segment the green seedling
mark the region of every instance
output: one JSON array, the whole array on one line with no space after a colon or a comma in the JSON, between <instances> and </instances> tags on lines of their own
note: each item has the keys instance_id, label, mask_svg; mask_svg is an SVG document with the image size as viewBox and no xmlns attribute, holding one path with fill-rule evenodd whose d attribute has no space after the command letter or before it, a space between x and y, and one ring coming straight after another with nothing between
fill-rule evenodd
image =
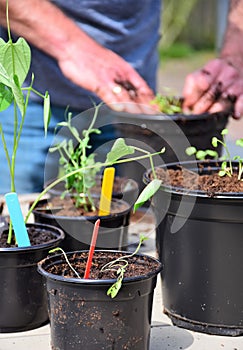
<instances>
[{"instance_id":1,"label":"green seedling","mask_svg":"<svg viewBox=\"0 0 243 350\"><path fill-rule=\"evenodd\" d=\"M106 294L112 298L115 298L117 295L122 286L122 284L126 270L127 267L129 263L128 259L132 257L138 253L142 244L147 238L148 237L142 236L141 235L139 242L139 243L136 249L133 253L123 256L111 261L103 266L102 267L100 271L102 272L109 271L115 271L117 275L117 279L108 290ZM73 271L77 278L81 279L82 277L80 275L74 268L70 262L67 256L67 255L63 249L59 247L58 247L49 251L49 253L55 253L59 251L63 254L65 260L71 270Z\"/></svg>"},{"instance_id":2,"label":"green seedling","mask_svg":"<svg viewBox=\"0 0 243 350\"><path fill-rule=\"evenodd\" d=\"M60 155L59 164L63 167L64 173L66 191L63 192L62 197L64 197L67 191L70 191L73 195L76 207L81 207L87 210L95 211L96 209L91 193L91 189L96 183L96 176L102 168L126 162L129 162L145 158L149 158L152 171L155 175L153 160L153 156L157 154L161 154L165 152L165 147L161 151L153 154L140 148L133 146L128 146L123 138L117 138L108 154L104 163L98 162L95 161L95 152L88 155L88 151L91 147L89 144L91 134L95 133L99 134L100 130L93 127L97 118L100 105L95 107L95 112L90 125L87 130L83 130L81 137L78 131L72 124L71 114L69 112L67 120L58 124L58 126L67 127L70 132L73 139L64 140L50 149L51 152L58 151ZM151 182L143 193L139 197L135 206L135 210L141 206L147 200L157 191L161 182L157 180ZM132 156L136 151L142 154L141 156L132 157L123 159L125 158L123 157ZM77 144L77 147L74 147L73 138Z\"/></svg>"},{"instance_id":3,"label":"green seedling","mask_svg":"<svg viewBox=\"0 0 243 350\"><path fill-rule=\"evenodd\" d=\"M104 271L110 270L115 271L117 275L117 279L115 283L113 283L111 287L108 290L106 294L112 298L116 297L116 296L121 288L124 277L128 263L129 265L128 259L132 257L136 254L138 253L142 244L147 238L148 237L142 236L141 235L139 243L136 249L133 253L120 257L106 264L101 268L101 272Z\"/></svg>"},{"instance_id":4,"label":"green seedling","mask_svg":"<svg viewBox=\"0 0 243 350\"><path fill-rule=\"evenodd\" d=\"M12 103L14 106L14 110L13 117L14 121L13 134L13 148L8 149L3 129L0 122L0 135L8 166L11 183L10 191L15 193L15 172L16 156L23 128L30 95L30 93L33 93L44 99L44 131L46 134L50 118L50 98L48 92L43 95L33 88L34 77L33 73L30 87L23 86L23 84L30 68L31 58L30 48L27 42L21 37L14 43L11 36L8 12L8 0L6 3L6 12L8 36L8 41L6 42L0 37L0 112L6 110ZM12 227L10 223L8 242L10 244L12 237Z\"/></svg>"},{"instance_id":5,"label":"green seedling","mask_svg":"<svg viewBox=\"0 0 243 350\"><path fill-rule=\"evenodd\" d=\"M77 278L81 279L80 275L78 273L73 267L68 258L67 255L63 249L59 247L57 247L49 251L49 253L55 253L59 251L63 254L65 260L71 270L73 271Z\"/></svg>"},{"instance_id":6,"label":"green seedling","mask_svg":"<svg viewBox=\"0 0 243 350\"><path fill-rule=\"evenodd\" d=\"M92 211L95 211L95 206L91 195L90 190L96 183L96 176L101 168L101 162L95 162L95 154L93 153L87 156L87 151L92 147L89 145L90 137L93 133L99 134L100 130L93 127L98 115L98 106L95 110L93 119L88 129L82 131L82 136L80 136L78 131L71 123L72 114L70 112L66 121L60 122L57 126L67 127L73 137L72 139L67 140L65 139L60 143L51 148L50 147L50 152L58 151L60 155L59 162L60 166L62 166L64 170L64 174L68 175L77 169L85 169L66 178L65 185L66 191L63 192L62 199L68 191L72 192L75 202L75 207L82 207L88 211L90 206ZM74 147L74 139L77 144L77 147Z\"/></svg>"},{"instance_id":7,"label":"green seedling","mask_svg":"<svg viewBox=\"0 0 243 350\"><path fill-rule=\"evenodd\" d=\"M155 99L151 101L151 104L157 105L159 108L160 112L164 113L165 114L171 115L179 113L182 113L182 104L180 98L179 98L172 96L162 95L158 93L155 98Z\"/></svg>"},{"instance_id":8,"label":"green seedling","mask_svg":"<svg viewBox=\"0 0 243 350\"><path fill-rule=\"evenodd\" d=\"M193 146L191 146L186 149L186 154L189 156L195 155L196 159L200 160L204 160L208 157L215 159L218 159L218 153L216 151L208 149L206 150L198 150Z\"/></svg>"},{"instance_id":9,"label":"green seedling","mask_svg":"<svg viewBox=\"0 0 243 350\"><path fill-rule=\"evenodd\" d=\"M221 131L222 139L223 140L216 138L218 137L213 137L211 142L213 146L213 147L217 148L220 143L222 145L225 151L225 156L223 156L219 158L219 156L217 152L213 150L198 150L194 147L192 146L187 148L185 153L189 156L195 155L195 157L199 160L205 160L208 156L214 159L217 159L222 160L221 167L221 168L218 174L220 177L227 176L232 177L233 173L233 169L232 160L234 160L238 161L238 180L242 180L243 168L243 159L239 156L235 156L232 158L230 154L229 149L226 142L225 137L228 133L228 129L224 129ZM243 138L236 140L235 144L238 146L243 147Z\"/></svg>"}]
</instances>

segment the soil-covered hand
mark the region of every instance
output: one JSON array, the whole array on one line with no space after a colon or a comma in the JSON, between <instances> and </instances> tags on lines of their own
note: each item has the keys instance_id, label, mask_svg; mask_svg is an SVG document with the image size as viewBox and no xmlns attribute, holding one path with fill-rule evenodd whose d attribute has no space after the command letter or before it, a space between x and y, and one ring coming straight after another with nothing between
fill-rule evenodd
<instances>
[{"instance_id":1,"label":"soil-covered hand","mask_svg":"<svg viewBox=\"0 0 243 350\"><path fill-rule=\"evenodd\" d=\"M70 51L70 55L61 56L58 63L64 75L76 84L93 92L112 108L119 111L125 111L133 113L137 113L141 112L148 113L153 111L154 106L150 103L155 97L153 92L139 74L123 59L115 53L101 46L92 40L87 39L85 53L83 46L76 42L72 44L76 47Z\"/></svg>"},{"instance_id":2,"label":"soil-covered hand","mask_svg":"<svg viewBox=\"0 0 243 350\"><path fill-rule=\"evenodd\" d=\"M233 111L232 116L237 119L243 116L243 72L233 66L233 64L228 60L222 58L218 58L210 61L201 69L190 74L186 77L183 91L184 101L183 108L191 110L194 114L202 113L206 111L215 112L224 110L231 106Z\"/></svg>"}]
</instances>

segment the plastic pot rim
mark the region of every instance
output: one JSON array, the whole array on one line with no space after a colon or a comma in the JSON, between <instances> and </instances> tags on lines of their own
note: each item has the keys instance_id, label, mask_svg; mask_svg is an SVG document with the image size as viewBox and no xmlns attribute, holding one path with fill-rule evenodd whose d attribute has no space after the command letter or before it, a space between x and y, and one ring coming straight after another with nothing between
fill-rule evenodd
<instances>
[{"instance_id":1,"label":"plastic pot rim","mask_svg":"<svg viewBox=\"0 0 243 350\"><path fill-rule=\"evenodd\" d=\"M116 279L97 279L71 278L53 274L48 272L43 268L43 264L52 258L57 258L56 264L62 261L58 260L62 255L61 253L56 255L47 257L37 263L37 271L42 275L52 280L69 283L85 285L110 285L116 281ZM152 256L140 253L133 256L142 257L146 257L154 261L158 264L158 267L154 270L150 272L145 275L141 275L132 277L127 277L123 279L123 282L128 283L144 280L151 278L151 277L160 273L162 269L162 264L159 260ZM94 252L115 253L122 253L127 256L129 252L124 251L108 250L97 250ZM88 252L88 250L81 250L79 251L67 252L66 255L77 253L81 253Z\"/></svg>"}]
</instances>

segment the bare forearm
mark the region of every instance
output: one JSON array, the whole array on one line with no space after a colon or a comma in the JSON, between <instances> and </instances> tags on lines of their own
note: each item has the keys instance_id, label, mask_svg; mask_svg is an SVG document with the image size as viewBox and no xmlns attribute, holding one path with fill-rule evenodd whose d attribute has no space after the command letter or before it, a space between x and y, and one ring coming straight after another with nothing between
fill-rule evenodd
<instances>
[{"instance_id":1,"label":"bare forearm","mask_svg":"<svg viewBox=\"0 0 243 350\"><path fill-rule=\"evenodd\" d=\"M221 52L220 57L228 60L232 64L239 69L243 71L243 45L242 47L243 39L243 24L242 20L243 16L243 0L230 0L230 7L228 17L227 29L225 35L223 46Z\"/></svg>"},{"instance_id":2,"label":"bare forearm","mask_svg":"<svg viewBox=\"0 0 243 350\"><path fill-rule=\"evenodd\" d=\"M30 43L55 59L61 71L65 77L77 85L88 90L95 93L105 102L120 110L125 110L130 111L130 106L127 102L133 102L132 109L135 112L147 111L147 104L151 108L150 103L154 96L153 92L142 78L132 67L129 63L112 51L102 46L94 40L83 31L68 17L57 7L47 0L9 0L9 14L11 31L24 38ZM6 21L5 0L0 0L0 22L6 26ZM120 84L121 93L115 94L112 89ZM125 86L132 86L135 94L131 95L129 90Z\"/></svg>"},{"instance_id":3,"label":"bare forearm","mask_svg":"<svg viewBox=\"0 0 243 350\"><path fill-rule=\"evenodd\" d=\"M79 45L90 45L94 44L93 40L78 28L75 23L66 16L63 12L50 2L47 0L9 0L9 14L11 31L20 36L23 36L27 41L55 58L57 61L62 58L68 50L72 50L72 43L76 43L79 37ZM6 0L0 0L0 23L6 26Z\"/></svg>"}]
</instances>

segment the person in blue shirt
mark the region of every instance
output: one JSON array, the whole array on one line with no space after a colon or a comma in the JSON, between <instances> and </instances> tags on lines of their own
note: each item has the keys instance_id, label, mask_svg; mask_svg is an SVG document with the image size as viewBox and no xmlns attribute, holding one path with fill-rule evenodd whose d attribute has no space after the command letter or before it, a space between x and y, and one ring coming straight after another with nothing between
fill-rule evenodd
<instances>
[{"instance_id":1,"label":"person in blue shirt","mask_svg":"<svg viewBox=\"0 0 243 350\"><path fill-rule=\"evenodd\" d=\"M156 90L156 73L158 65L157 45L160 37L159 29L160 25L161 0L148 0L144 1L130 0L57 0L53 1L43 0L9 0L9 14L11 31L14 42L19 36L24 37L31 46L32 60L29 75L25 83L29 85L32 72L35 76L34 88L43 93L47 90L51 97L51 105L52 115L47 137L44 139L42 111L42 101L36 96L31 96L21 140L17 154L16 173L16 188L19 193L37 192L42 189L46 155L53 138L54 131L57 123L63 120L67 106L74 116L102 101L114 110L136 113L145 113L152 108L150 104ZM10 108L1 114L1 122L8 146L11 147L13 127L12 109ZM10 183L3 166L1 164L0 181L0 194L10 190ZM0 0L0 23L6 28L6 0ZM2 145L0 151L0 164L6 163ZM7 39L6 29L1 29L1 37Z\"/></svg>"}]
</instances>

